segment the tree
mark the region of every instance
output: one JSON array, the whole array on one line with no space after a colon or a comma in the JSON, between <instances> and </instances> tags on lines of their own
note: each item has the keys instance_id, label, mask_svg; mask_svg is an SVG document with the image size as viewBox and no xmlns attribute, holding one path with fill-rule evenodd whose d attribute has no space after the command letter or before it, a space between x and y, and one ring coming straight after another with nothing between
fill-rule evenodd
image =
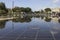
<instances>
[{"instance_id":1,"label":"tree","mask_svg":"<svg viewBox=\"0 0 60 40\"><path fill-rule=\"evenodd\" d=\"M46 14L47 12L47 18L50 12L51 15L51 9L49 8L44 9L45 11Z\"/></svg>"},{"instance_id":2,"label":"tree","mask_svg":"<svg viewBox=\"0 0 60 40\"><path fill-rule=\"evenodd\" d=\"M51 9L50 8L46 8L45 11L45 12L49 13L47 12L51 12Z\"/></svg>"},{"instance_id":3,"label":"tree","mask_svg":"<svg viewBox=\"0 0 60 40\"><path fill-rule=\"evenodd\" d=\"M20 7L21 12L25 12L25 8L24 7Z\"/></svg>"},{"instance_id":4,"label":"tree","mask_svg":"<svg viewBox=\"0 0 60 40\"><path fill-rule=\"evenodd\" d=\"M4 3L1 2L0 5L0 10L4 10L6 8Z\"/></svg>"},{"instance_id":5,"label":"tree","mask_svg":"<svg viewBox=\"0 0 60 40\"><path fill-rule=\"evenodd\" d=\"M20 7L14 7L16 8L12 8L13 12L24 12L28 13L32 11L31 8L27 7L28 8Z\"/></svg>"},{"instance_id":6,"label":"tree","mask_svg":"<svg viewBox=\"0 0 60 40\"><path fill-rule=\"evenodd\" d=\"M42 10L39 12L44 13L44 11Z\"/></svg>"},{"instance_id":7,"label":"tree","mask_svg":"<svg viewBox=\"0 0 60 40\"><path fill-rule=\"evenodd\" d=\"M0 4L0 15L6 15L8 11L4 3L2 1Z\"/></svg>"},{"instance_id":8,"label":"tree","mask_svg":"<svg viewBox=\"0 0 60 40\"><path fill-rule=\"evenodd\" d=\"M11 9L13 10L11 11L16 12L20 12L21 11L19 7L15 7Z\"/></svg>"},{"instance_id":9,"label":"tree","mask_svg":"<svg viewBox=\"0 0 60 40\"><path fill-rule=\"evenodd\" d=\"M40 13L40 11L36 11L33 13Z\"/></svg>"},{"instance_id":10,"label":"tree","mask_svg":"<svg viewBox=\"0 0 60 40\"><path fill-rule=\"evenodd\" d=\"M27 7L26 9L25 7L25 12L27 13L32 12L31 8Z\"/></svg>"}]
</instances>

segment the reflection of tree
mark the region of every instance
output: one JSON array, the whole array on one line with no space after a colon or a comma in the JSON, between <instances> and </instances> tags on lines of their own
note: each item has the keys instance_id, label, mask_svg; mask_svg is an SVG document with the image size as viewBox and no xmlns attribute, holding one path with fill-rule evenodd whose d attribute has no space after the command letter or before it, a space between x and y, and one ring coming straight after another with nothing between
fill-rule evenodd
<instances>
[{"instance_id":1,"label":"reflection of tree","mask_svg":"<svg viewBox=\"0 0 60 40\"><path fill-rule=\"evenodd\" d=\"M60 17L60 13L56 14Z\"/></svg>"},{"instance_id":2,"label":"reflection of tree","mask_svg":"<svg viewBox=\"0 0 60 40\"><path fill-rule=\"evenodd\" d=\"M60 19L58 19L59 24L60 23Z\"/></svg>"},{"instance_id":3,"label":"reflection of tree","mask_svg":"<svg viewBox=\"0 0 60 40\"><path fill-rule=\"evenodd\" d=\"M5 26L6 21L0 21L0 29L4 28Z\"/></svg>"},{"instance_id":4,"label":"reflection of tree","mask_svg":"<svg viewBox=\"0 0 60 40\"><path fill-rule=\"evenodd\" d=\"M34 17L39 18L41 17L38 15Z\"/></svg>"},{"instance_id":5,"label":"reflection of tree","mask_svg":"<svg viewBox=\"0 0 60 40\"><path fill-rule=\"evenodd\" d=\"M15 22L22 22L20 23L26 22L30 22L31 21L31 17L26 17L22 18L19 18L12 21Z\"/></svg>"},{"instance_id":6,"label":"reflection of tree","mask_svg":"<svg viewBox=\"0 0 60 40\"><path fill-rule=\"evenodd\" d=\"M43 18L44 20L44 16L40 16L42 20Z\"/></svg>"},{"instance_id":7,"label":"reflection of tree","mask_svg":"<svg viewBox=\"0 0 60 40\"><path fill-rule=\"evenodd\" d=\"M27 17L25 18L20 19L20 22L30 22L31 20L31 19Z\"/></svg>"},{"instance_id":8,"label":"reflection of tree","mask_svg":"<svg viewBox=\"0 0 60 40\"><path fill-rule=\"evenodd\" d=\"M47 22L50 22L51 20L51 18L47 17L45 17L45 21Z\"/></svg>"}]
</instances>

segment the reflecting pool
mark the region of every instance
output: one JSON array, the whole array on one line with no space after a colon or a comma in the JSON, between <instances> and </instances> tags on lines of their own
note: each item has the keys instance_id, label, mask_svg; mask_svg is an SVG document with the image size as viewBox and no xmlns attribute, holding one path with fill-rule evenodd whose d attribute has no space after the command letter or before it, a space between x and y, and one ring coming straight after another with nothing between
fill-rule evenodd
<instances>
[{"instance_id":1,"label":"reflecting pool","mask_svg":"<svg viewBox=\"0 0 60 40\"><path fill-rule=\"evenodd\" d=\"M38 17L40 18L34 17L25 17L23 18L19 18L14 20L10 20L0 21L0 40L60 40L60 24L58 20L57 22L52 20L53 19L45 18L44 20L44 17Z\"/></svg>"}]
</instances>

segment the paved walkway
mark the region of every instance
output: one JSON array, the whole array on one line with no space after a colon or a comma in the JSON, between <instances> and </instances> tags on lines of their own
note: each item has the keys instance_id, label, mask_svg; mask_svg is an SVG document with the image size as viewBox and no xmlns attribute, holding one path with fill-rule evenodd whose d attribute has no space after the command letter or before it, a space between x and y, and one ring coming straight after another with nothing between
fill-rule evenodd
<instances>
[{"instance_id":1,"label":"paved walkway","mask_svg":"<svg viewBox=\"0 0 60 40\"><path fill-rule=\"evenodd\" d=\"M5 18L0 18L0 22L1 20L5 20L14 19L18 17L12 17L8 18L9 17Z\"/></svg>"}]
</instances>

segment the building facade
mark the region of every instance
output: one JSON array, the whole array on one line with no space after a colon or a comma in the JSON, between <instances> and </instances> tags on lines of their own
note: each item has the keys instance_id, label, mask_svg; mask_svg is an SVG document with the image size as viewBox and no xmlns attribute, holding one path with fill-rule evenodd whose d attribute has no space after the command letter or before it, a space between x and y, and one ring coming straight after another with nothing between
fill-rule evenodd
<instances>
[{"instance_id":1,"label":"building facade","mask_svg":"<svg viewBox=\"0 0 60 40\"><path fill-rule=\"evenodd\" d=\"M52 12L60 13L60 8L54 8L53 7Z\"/></svg>"}]
</instances>

